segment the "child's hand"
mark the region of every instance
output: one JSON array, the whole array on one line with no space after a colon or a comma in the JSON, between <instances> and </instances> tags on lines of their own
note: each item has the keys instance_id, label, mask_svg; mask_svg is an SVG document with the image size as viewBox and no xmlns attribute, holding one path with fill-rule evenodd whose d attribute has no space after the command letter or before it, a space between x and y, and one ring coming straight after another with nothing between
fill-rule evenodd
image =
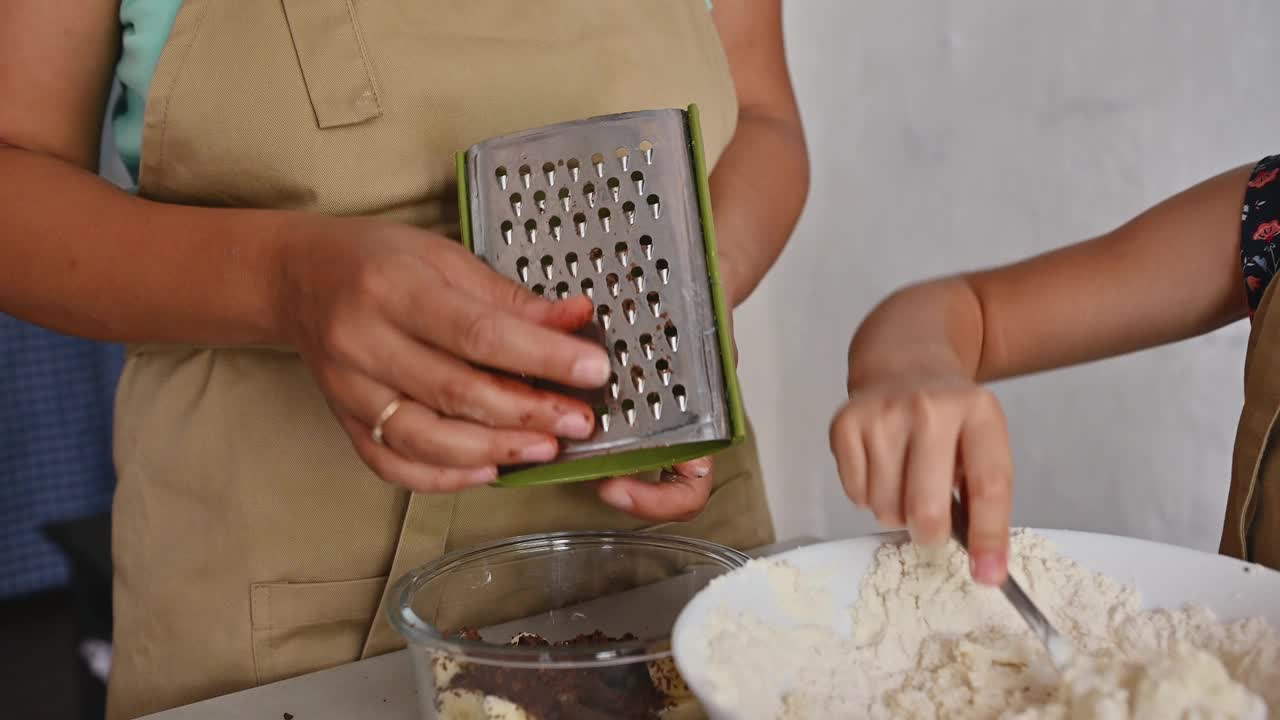
<instances>
[{"instance_id":1,"label":"child's hand","mask_svg":"<svg viewBox=\"0 0 1280 720\"><path fill-rule=\"evenodd\" d=\"M882 525L891 528L907 527L916 542L933 545L945 543L949 537L952 489L960 480L970 515L969 545L974 578L984 584L998 584L1006 578L1011 504L1012 463L1004 415L996 398L988 390L961 376L941 376L879 380L853 387L849 400L832 422L830 440L846 494L860 507L869 507Z\"/></svg>"}]
</instances>

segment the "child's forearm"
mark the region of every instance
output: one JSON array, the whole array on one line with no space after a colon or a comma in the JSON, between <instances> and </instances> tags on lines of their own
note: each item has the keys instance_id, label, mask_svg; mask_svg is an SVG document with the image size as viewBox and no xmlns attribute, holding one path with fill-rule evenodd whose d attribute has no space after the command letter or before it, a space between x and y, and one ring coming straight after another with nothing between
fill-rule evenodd
<instances>
[{"instance_id":1,"label":"child's forearm","mask_svg":"<svg viewBox=\"0 0 1280 720\"><path fill-rule=\"evenodd\" d=\"M1247 312L1240 258L1240 209L1251 165L1226 172L1173 197L1106 235L1011 265L952 279L933 281L897 292L873 311L860 328L850 349L850 387L889 376L947 373L987 381L1109 357L1202 334L1245 316Z\"/></svg>"},{"instance_id":2,"label":"child's forearm","mask_svg":"<svg viewBox=\"0 0 1280 720\"><path fill-rule=\"evenodd\" d=\"M936 280L902 289L881 302L864 321L853 338L849 353L849 390L893 377L918 377L942 374L974 377L980 368L983 331L983 310L967 277Z\"/></svg>"}]
</instances>

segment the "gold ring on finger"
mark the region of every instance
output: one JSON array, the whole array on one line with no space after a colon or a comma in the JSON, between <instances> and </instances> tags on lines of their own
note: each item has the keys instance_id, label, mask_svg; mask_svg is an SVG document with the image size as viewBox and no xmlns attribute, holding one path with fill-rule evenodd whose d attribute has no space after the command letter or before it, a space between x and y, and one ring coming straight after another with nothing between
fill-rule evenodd
<instances>
[{"instance_id":1,"label":"gold ring on finger","mask_svg":"<svg viewBox=\"0 0 1280 720\"><path fill-rule=\"evenodd\" d=\"M380 446L386 446L384 434L384 429L386 424L395 413L400 409L401 403L401 398L397 397L390 402L380 413L372 429L371 435L374 442Z\"/></svg>"}]
</instances>

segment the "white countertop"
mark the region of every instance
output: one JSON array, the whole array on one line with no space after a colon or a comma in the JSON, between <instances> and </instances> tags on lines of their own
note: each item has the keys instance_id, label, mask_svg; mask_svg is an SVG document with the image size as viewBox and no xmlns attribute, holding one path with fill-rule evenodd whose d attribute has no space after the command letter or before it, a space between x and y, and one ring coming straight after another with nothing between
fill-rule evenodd
<instances>
[{"instance_id":1,"label":"white countertop","mask_svg":"<svg viewBox=\"0 0 1280 720\"><path fill-rule=\"evenodd\" d=\"M286 714L297 720L418 720L416 694L410 657L404 650L147 716L144 720L283 720ZM816 542L815 538L801 537L747 553L754 556L766 556Z\"/></svg>"}]
</instances>

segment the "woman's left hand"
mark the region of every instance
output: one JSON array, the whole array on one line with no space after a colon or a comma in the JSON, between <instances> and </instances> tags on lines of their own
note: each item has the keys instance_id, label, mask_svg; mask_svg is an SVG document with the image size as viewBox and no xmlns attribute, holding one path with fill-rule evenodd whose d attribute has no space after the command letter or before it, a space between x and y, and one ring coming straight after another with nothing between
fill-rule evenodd
<instances>
[{"instance_id":1,"label":"woman's left hand","mask_svg":"<svg viewBox=\"0 0 1280 720\"><path fill-rule=\"evenodd\" d=\"M713 461L709 456L676 465L662 472L660 481L654 484L633 476L614 477L600 482L597 488L599 496L605 504L637 517L658 522L679 522L692 520L704 509L713 487Z\"/></svg>"}]
</instances>

